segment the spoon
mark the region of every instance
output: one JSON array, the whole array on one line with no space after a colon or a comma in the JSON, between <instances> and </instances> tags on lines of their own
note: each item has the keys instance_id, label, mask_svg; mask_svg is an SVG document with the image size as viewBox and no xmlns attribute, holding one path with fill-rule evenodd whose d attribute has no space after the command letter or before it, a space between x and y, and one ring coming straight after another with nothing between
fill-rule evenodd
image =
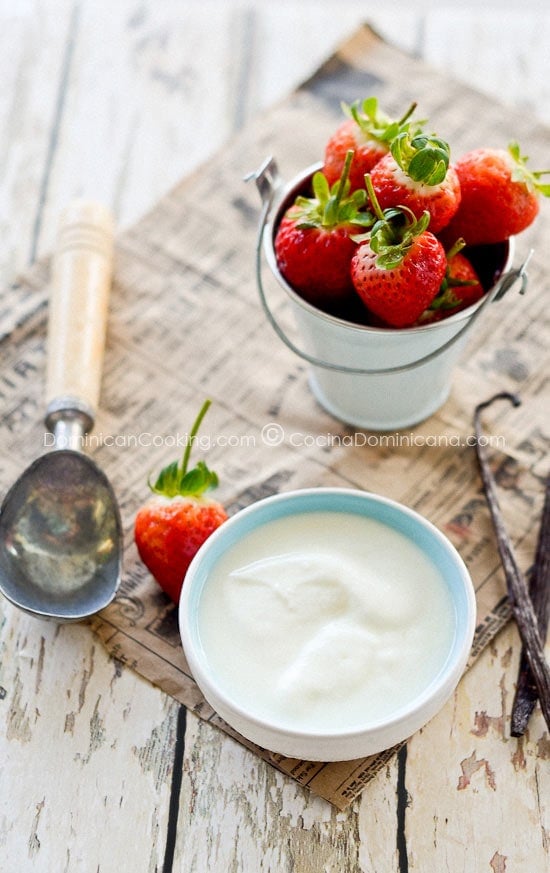
<instances>
[{"instance_id":1,"label":"spoon","mask_svg":"<svg viewBox=\"0 0 550 873\"><path fill-rule=\"evenodd\" d=\"M34 461L9 490L0 508L0 591L11 603L36 617L64 622L83 620L105 607L114 597L120 581L122 557L122 530L118 505L108 478L82 450L85 436L92 429L99 396L113 258L113 222L110 213L100 204L88 201L74 201L62 213L52 273L47 342L46 408L45 425L53 437L53 450Z\"/></svg>"}]
</instances>

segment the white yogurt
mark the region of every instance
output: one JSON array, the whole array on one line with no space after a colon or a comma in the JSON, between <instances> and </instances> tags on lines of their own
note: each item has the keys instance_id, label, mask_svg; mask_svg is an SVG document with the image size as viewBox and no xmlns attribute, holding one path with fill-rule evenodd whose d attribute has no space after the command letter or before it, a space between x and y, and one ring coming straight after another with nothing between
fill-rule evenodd
<instances>
[{"instance_id":1,"label":"white yogurt","mask_svg":"<svg viewBox=\"0 0 550 873\"><path fill-rule=\"evenodd\" d=\"M383 523L349 513L317 511L276 519L248 534L222 556L206 582L199 609L199 633L218 686L245 710L288 729L319 732L352 729L372 724L411 703L440 671L451 648L456 621L451 596L438 569L421 549L403 535Z\"/></svg>"}]
</instances>

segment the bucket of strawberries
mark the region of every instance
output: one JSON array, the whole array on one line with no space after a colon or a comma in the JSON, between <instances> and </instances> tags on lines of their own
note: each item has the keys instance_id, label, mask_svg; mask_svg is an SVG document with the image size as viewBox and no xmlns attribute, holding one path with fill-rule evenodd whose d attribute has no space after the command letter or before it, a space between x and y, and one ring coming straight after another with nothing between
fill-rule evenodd
<instances>
[{"instance_id":1,"label":"bucket of strawberries","mask_svg":"<svg viewBox=\"0 0 550 873\"><path fill-rule=\"evenodd\" d=\"M516 142L505 148L478 148L451 162L448 142L425 130L425 122L414 122L414 103L399 120L382 113L374 96L345 107L346 117L326 143L323 161L306 169L286 185L281 181L275 161L271 158L253 175L264 203L257 249L257 278L261 301L268 319L281 339L295 352L311 364L310 385L320 404L337 418L355 426L384 431L414 425L432 414L448 399L454 368L472 327L488 303L499 298L519 280L522 293L526 285L526 265L512 269L514 238L534 221L540 208L540 195L550 196L550 186L541 183L542 172L531 172ZM275 315L266 295L262 272L263 256L289 297L301 342L291 339Z\"/></svg>"}]
</instances>

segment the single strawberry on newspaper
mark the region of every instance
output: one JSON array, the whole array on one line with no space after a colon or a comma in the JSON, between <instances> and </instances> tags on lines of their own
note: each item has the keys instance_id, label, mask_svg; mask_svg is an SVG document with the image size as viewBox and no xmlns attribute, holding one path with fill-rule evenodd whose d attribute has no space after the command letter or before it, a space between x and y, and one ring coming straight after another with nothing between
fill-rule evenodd
<instances>
[{"instance_id":1,"label":"single strawberry on newspaper","mask_svg":"<svg viewBox=\"0 0 550 873\"><path fill-rule=\"evenodd\" d=\"M543 184L539 179L550 171L530 171L527 166L527 157L521 155L518 143L511 143L507 149L491 148L480 148L467 152L456 161L455 167L460 183L461 201L456 214L444 232L445 241L463 237L468 245L488 244L502 241L525 230L534 220L539 212L540 195L550 197L550 184Z\"/></svg>"},{"instance_id":2,"label":"single strawberry on newspaper","mask_svg":"<svg viewBox=\"0 0 550 873\"><path fill-rule=\"evenodd\" d=\"M315 173L312 180L313 197L298 196L293 204L286 212L277 230L274 247L279 270L288 283L308 302L321 308L333 306L344 301L354 294L350 274L350 262L357 245L352 237L363 228L370 226L374 217L363 209L367 201L367 194L364 188L350 194L348 174L354 153L350 150L347 154L342 175L331 188L322 171Z\"/></svg>"},{"instance_id":3,"label":"single strawberry on newspaper","mask_svg":"<svg viewBox=\"0 0 550 873\"><path fill-rule=\"evenodd\" d=\"M330 185L334 184L341 176L348 151L353 149L354 155L349 174L350 191L364 188L364 175L369 173L377 162L389 152L391 143L398 134L408 129L409 124L408 120L416 107L416 103L412 104L404 115L399 119L392 119L379 109L377 97L369 97L362 101L356 101L350 105L343 103L341 108L348 117L339 126L327 142L325 147L323 171ZM420 122L414 126L417 130Z\"/></svg>"},{"instance_id":4,"label":"single strawberry on newspaper","mask_svg":"<svg viewBox=\"0 0 550 873\"><path fill-rule=\"evenodd\" d=\"M450 163L450 148L445 141L437 137L420 133L414 135L406 131L397 135L391 145L391 152L382 158L371 170L372 184L382 209L398 206L410 209L418 220L426 210L430 217L429 229L433 233L438 233L449 223L459 208L461 196L460 182L456 171Z\"/></svg>"},{"instance_id":5,"label":"single strawberry on newspaper","mask_svg":"<svg viewBox=\"0 0 550 873\"><path fill-rule=\"evenodd\" d=\"M188 469L190 454L201 422L211 403L208 399L203 405L188 437L185 452L181 463L173 462L161 471L154 485L149 485L153 495L139 510L135 518L134 533L136 545L141 559L160 586L176 604L179 600L184 578L192 559L202 544L228 517L224 507L218 502L206 496L205 492L218 484L218 476L201 461L192 469Z\"/></svg>"},{"instance_id":6,"label":"single strawberry on newspaper","mask_svg":"<svg viewBox=\"0 0 550 873\"><path fill-rule=\"evenodd\" d=\"M427 211L418 219L409 209L396 207L385 210L381 209L372 186L371 176L367 176L366 181L370 199L377 220L360 245L352 260L351 273L354 286L366 307L389 326L401 328L413 325L439 292L448 264L442 243L427 229L430 217Z\"/></svg>"}]
</instances>

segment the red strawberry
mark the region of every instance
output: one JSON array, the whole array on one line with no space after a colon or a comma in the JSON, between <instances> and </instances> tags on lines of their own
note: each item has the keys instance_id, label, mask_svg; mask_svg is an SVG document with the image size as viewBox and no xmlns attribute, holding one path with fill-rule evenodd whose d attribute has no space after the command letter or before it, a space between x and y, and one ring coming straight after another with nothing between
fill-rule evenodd
<instances>
[{"instance_id":1,"label":"red strawberry","mask_svg":"<svg viewBox=\"0 0 550 873\"><path fill-rule=\"evenodd\" d=\"M176 604L179 600L182 586L189 564L201 545L228 517L222 505L218 502L204 496L204 492L218 483L217 477L201 460L194 469L188 470L191 448L201 422L210 404L207 400L201 410L190 433L181 465L174 462L161 471L155 484L151 488L153 495L139 510L135 520L134 535L140 557L160 586Z\"/></svg>"},{"instance_id":2,"label":"red strawberry","mask_svg":"<svg viewBox=\"0 0 550 873\"><path fill-rule=\"evenodd\" d=\"M361 228L372 224L372 216L367 212L359 211L367 199L366 190L359 190L349 196L349 170L354 153L349 150L341 179L330 188L325 176L320 172L313 174L313 198L297 197L295 202L287 211L278 228L275 240L275 250L278 266L285 279L304 299L321 308L330 307L347 299L354 293L349 271L351 258L357 246L351 236Z\"/></svg>"},{"instance_id":3,"label":"red strawberry","mask_svg":"<svg viewBox=\"0 0 550 873\"><path fill-rule=\"evenodd\" d=\"M395 327L412 326L438 293L446 271L446 257L442 244L427 228L430 215L426 212L418 221L409 210L395 208L382 212L374 194L371 179L366 177L374 210L379 219L353 257L351 271L354 286L367 308L389 325Z\"/></svg>"},{"instance_id":4,"label":"red strawberry","mask_svg":"<svg viewBox=\"0 0 550 873\"><path fill-rule=\"evenodd\" d=\"M376 97L370 97L361 102L357 101L350 106L343 104L343 110L349 116L336 130L326 144L323 171L330 185L334 184L340 177L343 170L347 152L353 149L354 155L349 177L351 191L364 187L364 177L384 155L389 152L390 144L396 135L407 128L407 120L416 107L414 103L400 120L393 120L380 111Z\"/></svg>"},{"instance_id":5,"label":"red strawberry","mask_svg":"<svg viewBox=\"0 0 550 873\"><path fill-rule=\"evenodd\" d=\"M391 145L391 152L379 161L372 170L372 183L382 210L394 206L408 207L418 219L424 211L428 211L430 216L429 230L435 234L448 224L458 209L461 197L460 184L456 171L449 163L450 150L444 140L419 134L412 137L408 132L397 136Z\"/></svg>"},{"instance_id":6,"label":"red strawberry","mask_svg":"<svg viewBox=\"0 0 550 873\"><path fill-rule=\"evenodd\" d=\"M540 176L550 171L530 172L526 167L527 157L521 156L519 145L512 142L507 149L481 148L468 152L457 161L455 166L460 182L462 197L458 211L445 232L445 239L465 238L467 244L473 245L499 242L521 232L533 222L539 211L539 194L550 197L550 185L540 184Z\"/></svg>"},{"instance_id":7,"label":"red strawberry","mask_svg":"<svg viewBox=\"0 0 550 873\"><path fill-rule=\"evenodd\" d=\"M447 264L446 273L439 292L425 312L418 318L418 324L426 324L442 320L470 306L484 296L485 290L471 262L461 251L465 244L463 239L459 239L447 254Z\"/></svg>"}]
</instances>

